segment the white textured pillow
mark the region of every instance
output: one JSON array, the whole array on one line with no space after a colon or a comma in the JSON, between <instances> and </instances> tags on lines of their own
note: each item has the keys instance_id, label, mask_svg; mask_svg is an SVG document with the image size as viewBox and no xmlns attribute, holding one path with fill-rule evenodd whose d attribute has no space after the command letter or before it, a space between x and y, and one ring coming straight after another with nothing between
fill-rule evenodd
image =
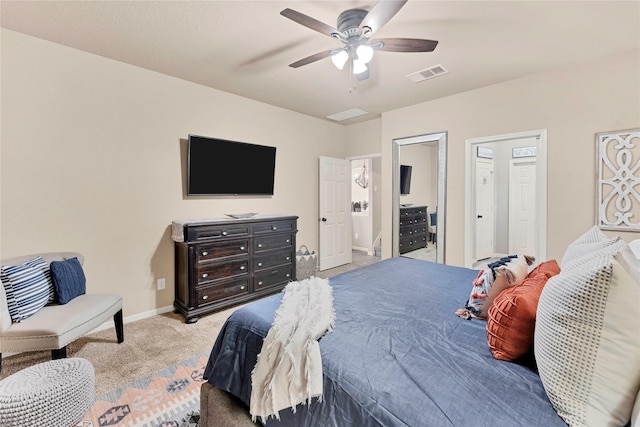
<instances>
[{"instance_id":1,"label":"white textured pillow","mask_svg":"<svg viewBox=\"0 0 640 427\"><path fill-rule=\"evenodd\" d=\"M596 226L594 226L588 231L569 244L566 249L560 264L561 270L565 269L567 264L575 259L593 255L594 253L604 249L614 244L620 239L619 237L609 238Z\"/></svg>"},{"instance_id":2,"label":"white textured pillow","mask_svg":"<svg viewBox=\"0 0 640 427\"><path fill-rule=\"evenodd\" d=\"M629 243L629 245L636 259L640 260L640 239L635 239Z\"/></svg>"},{"instance_id":3,"label":"white textured pillow","mask_svg":"<svg viewBox=\"0 0 640 427\"><path fill-rule=\"evenodd\" d=\"M640 427L640 391L639 391L637 396L636 397L635 403L632 411L631 422L631 427Z\"/></svg>"},{"instance_id":4,"label":"white textured pillow","mask_svg":"<svg viewBox=\"0 0 640 427\"><path fill-rule=\"evenodd\" d=\"M638 299L640 295L640 267L630 262L628 255L631 251L626 243L620 239L616 244L619 250L614 256L609 250L594 253L588 262L581 262L580 268L573 268L549 279L541 294L538 307L534 343L535 355L541 379L551 402L558 413L571 426L592 425L596 426L623 425L630 421L633 405L640 386L640 307Z\"/></svg>"}]
</instances>

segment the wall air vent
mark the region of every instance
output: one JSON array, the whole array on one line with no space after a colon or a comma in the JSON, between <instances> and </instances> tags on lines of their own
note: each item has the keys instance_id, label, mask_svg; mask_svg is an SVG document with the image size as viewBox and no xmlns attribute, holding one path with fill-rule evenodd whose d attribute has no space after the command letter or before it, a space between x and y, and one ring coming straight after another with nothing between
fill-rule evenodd
<instances>
[{"instance_id":1,"label":"wall air vent","mask_svg":"<svg viewBox=\"0 0 640 427\"><path fill-rule=\"evenodd\" d=\"M407 78L413 82L416 83L432 78L445 74L450 72L443 65L439 64L429 68L416 72L406 75Z\"/></svg>"}]
</instances>

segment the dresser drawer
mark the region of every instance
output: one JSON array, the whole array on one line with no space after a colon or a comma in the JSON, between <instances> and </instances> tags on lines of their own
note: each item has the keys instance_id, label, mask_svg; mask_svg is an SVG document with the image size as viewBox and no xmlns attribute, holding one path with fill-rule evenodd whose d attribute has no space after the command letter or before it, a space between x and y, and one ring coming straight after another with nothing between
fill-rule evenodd
<instances>
[{"instance_id":1,"label":"dresser drawer","mask_svg":"<svg viewBox=\"0 0 640 427\"><path fill-rule=\"evenodd\" d=\"M267 233L284 232L292 232L296 231L296 220L281 220L277 221L273 221L253 224L254 235L259 235Z\"/></svg>"},{"instance_id":2,"label":"dresser drawer","mask_svg":"<svg viewBox=\"0 0 640 427\"><path fill-rule=\"evenodd\" d=\"M274 251L264 254L260 255L256 255L253 263L255 272L271 268L272 267L291 264L294 255L292 249L287 249L283 250Z\"/></svg>"},{"instance_id":3,"label":"dresser drawer","mask_svg":"<svg viewBox=\"0 0 640 427\"><path fill-rule=\"evenodd\" d=\"M413 216L418 215L426 215L427 206L418 206L414 207L401 207L400 210L400 218Z\"/></svg>"},{"instance_id":4,"label":"dresser drawer","mask_svg":"<svg viewBox=\"0 0 640 427\"><path fill-rule=\"evenodd\" d=\"M413 224L426 224L427 220L426 215L422 215L418 216L414 216L413 222L415 223Z\"/></svg>"},{"instance_id":5,"label":"dresser drawer","mask_svg":"<svg viewBox=\"0 0 640 427\"><path fill-rule=\"evenodd\" d=\"M244 278L213 285L200 287L196 289L196 300L199 307L243 294L247 294L249 291L249 278Z\"/></svg>"},{"instance_id":6,"label":"dresser drawer","mask_svg":"<svg viewBox=\"0 0 640 427\"><path fill-rule=\"evenodd\" d=\"M202 244L197 245L194 249L196 253L196 259L197 263L209 262L224 257L242 255L248 255L249 251L249 239L239 239L237 240L222 240L214 243Z\"/></svg>"},{"instance_id":7,"label":"dresser drawer","mask_svg":"<svg viewBox=\"0 0 640 427\"><path fill-rule=\"evenodd\" d=\"M417 207L412 209L412 215L426 215L426 209L428 209L424 206L420 207Z\"/></svg>"},{"instance_id":8,"label":"dresser drawer","mask_svg":"<svg viewBox=\"0 0 640 427\"><path fill-rule=\"evenodd\" d=\"M424 233L428 232L427 231L427 229L426 225L418 225L413 228L413 234Z\"/></svg>"},{"instance_id":9,"label":"dresser drawer","mask_svg":"<svg viewBox=\"0 0 640 427\"><path fill-rule=\"evenodd\" d=\"M193 226L187 228L187 232L185 238L187 242L194 242L231 237L241 237L250 235L250 224L221 224L219 225Z\"/></svg>"},{"instance_id":10,"label":"dresser drawer","mask_svg":"<svg viewBox=\"0 0 640 427\"><path fill-rule=\"evenodd\" d=\"M399 251L401 252L410 250L413 246L412 236L404 236L400 238L399 239Z\"/></svg>"},{"instance_id":11,"label":"dresser drawer","mask_svg":"<svg viewBox=\"0 0 640 427\"><path fill-rule=\"evenodd\" d=\"M426 234L418 234L414 236L413 236L412 240L414 249L415 248L421 248L426 246L427 242Z\"/></svg>"},{"instance_id":12,"label":"dresser drawer","mask_svg":"<svg viewBox=\"0 0 640 427\"><path fill-rule=\"evenodd\" d=\"M281 248L285 248L292 247L293 243L294 235L292 234L282 234L278 235L266 236L258 237L254 238L254 252L258 252Z\"/></svg>"},{"instance_id":13,"label":"dresser drawer","mask_svg":"<svg viewBox=\"0 0 640 427\"><path fill-rule=\"evenodd\" d=\"M254 279L254 291L258 291L282 284L285 284L293 279L293 270L291 265L287 266L278 267L255 274Z\"/></svg>"},{"instance_id":14,"label":"dresser drawer","mask_svg":"<svg viewBox=\"0 0 640 427\"><path fill-rule=\"evenodd\" d=\"M414 227L410 226L403 226L405 227L400 227L399 232L399 236L402 240L402 238L407 238L414 234Z\"/></svg>"},{"instance_id":15,"label":"dresser drawer","mask_svg":"<svg viewBox=\"0 0 640 427\"><path fill-rule=\"evenodd\" d=\"M206 265L201 265L196 268L196 277L198 286L217 280L225 278L230 278L236 276L248 275L249 271L249 260L247 259L236 260L220 263L214 263Z\"/></svg>"},{"instance_id":16,"label":"dresser drawer","mask_svg":"<svg viewBox=\"0 0 640 427\"><path fill-rule=\"evenodd\" d=\"M401 217L399 222L399 226L402 227L410 226L414 224L414 220L413 216L408 216L410 217Z\"/></svg>"}]
</instances>

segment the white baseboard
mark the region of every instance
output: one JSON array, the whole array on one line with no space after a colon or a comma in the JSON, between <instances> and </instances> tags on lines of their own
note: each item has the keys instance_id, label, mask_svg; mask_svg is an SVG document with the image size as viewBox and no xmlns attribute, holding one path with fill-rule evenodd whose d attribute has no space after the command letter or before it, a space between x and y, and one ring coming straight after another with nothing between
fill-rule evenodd
<instances>
[{"instance_id":1,"label":"white baseboard","mask_svg":"<svg viewBox=\"0 0 640 427\"><path fill-rule=\"evenodd\" d=\"M174 309L173 305L167 306L125 317L123 319L123 323L125 324L144 319L148 318L173 311ZM114 328L114 323L112 319L105 322L91 332L96 332L110 328Z\"/></svg>"}]
</instances>

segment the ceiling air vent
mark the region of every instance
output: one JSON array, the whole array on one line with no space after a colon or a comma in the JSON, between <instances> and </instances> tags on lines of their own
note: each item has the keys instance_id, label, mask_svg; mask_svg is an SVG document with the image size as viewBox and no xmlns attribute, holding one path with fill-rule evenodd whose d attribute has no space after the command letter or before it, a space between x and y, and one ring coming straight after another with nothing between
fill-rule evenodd
<instances>
[{"instance_id":1,"label":"ceiling air vent","mask_svg":"<svg viewBox=\"0 0 640 427\"><path fill-rule=\"evenodd\" d=\"M416 83L448 73L449 72L443 65L439 64L417 72L415 72L407 75L406 77L413 82Z\"/></svg>"},{"instance_id":2,"label":"ceiling air vent","mask_svg":"<svg viewBox=\"0 0 640 427\"><path fill-rule=\"evenodd\" d=\"M353 109L348 110L338 113L333 114L325 117L328 117L326 118L336 121L340 121L356 117L363 115L368 114L367 112L357 108L353 108Z\"/></svg>"}]
</instances>

